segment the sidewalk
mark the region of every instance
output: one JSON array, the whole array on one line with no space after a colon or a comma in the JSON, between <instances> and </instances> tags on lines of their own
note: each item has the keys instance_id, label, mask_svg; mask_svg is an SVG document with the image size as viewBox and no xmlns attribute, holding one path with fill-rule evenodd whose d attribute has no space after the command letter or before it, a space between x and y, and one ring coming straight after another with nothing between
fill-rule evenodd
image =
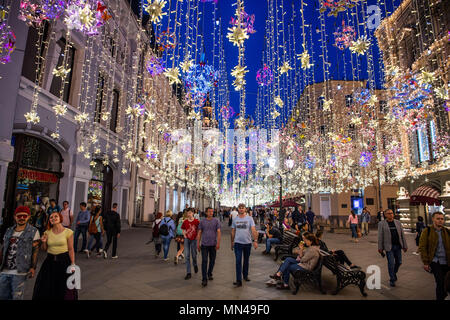
<instances>
[{"instance_id":1,"label":"sidewalk","mask_svg":"<svg viewBox=\"0 0 450 320\"><path fill-rule=\"evenodd\" d=\"M356 244L350 241L350 235L325 233L323 239L330 249L343 249L352 262L362 267L365 272L369 265L378 265L381 269L381 290L365 290L368 294L367 298L362 297L358 287L350 285L335 296L331 294L336 284L335 278L329 270L324 267L322 278L327 295L323 295L315 288L302 286L297 295L292 295L290 291L282 291L266 287L265 283L276 270L278 265L273 259L273 249L270 257L261 254L265 247L264 243L260 244L257 250L253 249L250 258L250 282L244 282L242 288L234 288L232 283L235 279L235 263L234 254L230 247L230 229L224 220L221 247L217 255L213 281L209 281L207 287L201 288L201 256L198 255L199 274L193 273L191 280L184 280L186 269L184 263L174 264L173 259L176 249L176 243L172 240L168 263L154 257L154 243L145 246L150 237L151 229L135 228L123 231L119 240L118 259L114 260L92 257L88 260L84 254L76 254L76 264L80 266L82 275L81 288L79 295L80 300L142 299L146 300L171 299L197 300L238 299L246 299L265 300L269 299L294 300L319 299L329 300L342 299L381 300L417 299L430 300L435 299L435 285L433 276L423 270L420 258L412 253L416 249L413 234L406 234L409 247L408 253L403 254L403 263L398 274L399 279L395 288L389 287L389 282L386 259L381 258L377 251L377 238L376 231L372 231L368 237L364 237ZM27 281L25 299L31 299L34 284L33 280ZM41 256L40 263L45 258Z\"/></svg>"}]
</instances>

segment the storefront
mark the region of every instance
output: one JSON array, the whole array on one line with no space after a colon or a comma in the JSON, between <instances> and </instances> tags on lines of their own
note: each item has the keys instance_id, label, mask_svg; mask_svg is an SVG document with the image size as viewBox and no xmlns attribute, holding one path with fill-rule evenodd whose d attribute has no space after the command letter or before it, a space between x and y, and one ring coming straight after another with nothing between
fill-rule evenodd
<instances>
[{"instance_id":1,"label":"storefront","mask_svg":"<svg viewBox=\"0 0 450 320\"><path fill-rule=\"evenodd\" d=\"M23 205L29 207L32 213L38 210L40 205L49 206L49 199L56 199L58 202L59 188L59 182L63 175L61 169L63 160L60 153L46 141L36 137L23 134L14 134L11 143L14 148L14 160L9 164L5 192L5 207L7 211L6 216L12 219L12 214L17 206Z\"/></svg>"},{"instance_id":2,"label":"storefront","mask_svg":"<svg viewBox=\"0 0 450 320\"><path fill-rule=\"evenodd\" d=\"M95 166L91 166L92 174L92 178L89 182L88 195L88 210L93 206L97 206L99 205L103 208L103 212L110 211L112 203L113 181L113 170L108 166L104 166L101 160L95 160Z\"/></svg>"}]
</instances>

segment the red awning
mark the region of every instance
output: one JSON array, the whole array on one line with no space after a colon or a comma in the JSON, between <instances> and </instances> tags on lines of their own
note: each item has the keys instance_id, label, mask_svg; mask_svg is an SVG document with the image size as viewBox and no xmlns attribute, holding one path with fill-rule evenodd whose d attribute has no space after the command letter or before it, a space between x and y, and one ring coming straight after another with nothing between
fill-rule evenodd
<instances>
[{"instance_id":1,"label":"red awning","mask_svg":"<svg viewBox=\"0 0 450 320\"><path fill-rule=\"evenodd\" d=\"M296 202L292 200L283 200L282 205L282 207L295 207L300 205ZM278 200L277 202L270 204L269 207L274 208L279 208L280 206L280 204Z\"/></svg>"},{"instance_id":2,"label":"red awning","mask_svg":"<svg viewBox=\"0 0 450 320\"><path fill-rule=\"evenodd\" d=\"M411 204L421 204L436 205L440 205L441 201L440 199L439 201L440 192L436 189L430 186L425 185L418 188L411 194L410 201Z\"/></svg>"}]
</instances>

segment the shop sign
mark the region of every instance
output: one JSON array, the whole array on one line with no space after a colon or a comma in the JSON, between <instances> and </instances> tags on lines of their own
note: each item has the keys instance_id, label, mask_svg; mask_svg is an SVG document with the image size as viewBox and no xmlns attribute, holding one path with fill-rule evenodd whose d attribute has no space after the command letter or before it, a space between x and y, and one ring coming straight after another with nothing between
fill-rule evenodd
<instances>
[{"instance_id":1,"label":"shop sign","mask_svg":"<svg viewBox=\"0 0 450 320\"><path fill-rule=\"evenodd\" d=\"M58 176L52 173L48 173L39 171L32 170L20 168L18 174L18 179L25 179L37 181L39 182L56 183L59 181Z\"/></svg>"}]
</instances>

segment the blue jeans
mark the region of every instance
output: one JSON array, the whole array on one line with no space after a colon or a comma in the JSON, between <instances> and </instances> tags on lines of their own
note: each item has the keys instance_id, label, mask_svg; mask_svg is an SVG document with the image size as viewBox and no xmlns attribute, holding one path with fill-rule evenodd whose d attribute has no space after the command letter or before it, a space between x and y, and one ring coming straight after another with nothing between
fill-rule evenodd
<instances>
[{"instance_id":1,"label":"blue jeans","mask_svg":"<svg viewBox=\"0 0 450 320\"><path fill-rule=\"evenodd\" d=\"M278 244L282 241L280 239L276 238L266 238L266 250L265 250L268 254L271 250L272 243L273 244Z\"/></svg>"},{"instance_id":2,"label":"blue jeans","mask_svg":"<svg viewBox=\"0 0 450 320\"><path fill-rule=\"evenodd\" d=\"M25 286L25 282L27 277L26 275L18 275L6 274L2 273L0 276L0 300L23 300Z\"/></svg>"},{"instance_id":3,"label":"blue jeans","mask_svg":"<svg viewBox=\"0 0 450 320\"><path fill-rule=\"evenodd\" d=\"M279 270L282 274L283 281L285 284L289 284L289 279L291 271L292 273L296 271L297 270L306 270L298 265L299 262L296 259L291 257L287 257L284 261L282 265L280 266Z\"/></svg>"},{"instance_id":4,"label":"blue jeans","mask_svg":"<svg viewBox=\"0 0 450 320\"><path fill-rule=\"evenodd\" d=\"M216 254L216 246L205 246L201 245L202 263L202 281L207 281L207 275L212 277L212 272L215 264ZM208 255L209 257L209 268L208 265Z\"/></svg>"},{"instance_id":5,"label":"blue jeans","mask_svg":"<svg viewBox=\"0 0 450 320\"><path fill-rule=\"evenodd\" d=\"M357 224L350 224L350 226L352 233L352 238L358 238L357 233Z\"/></svg>"},{"instance_id":6,"label":"blue jeans","mask_svg":"<svg viewBox=\"0 0 450 320\"><path fill-rule=\"evenodd\" d=\"M164 255L164 259L167 259L168 254L170 246L170 244L172 237L169 235L165 236L163 235L160 236L162 243Z\"/></svg>"},{"instance_id":7,"label":"blue jeans","mask_svg":"<svg viewBox=\"0 0 450 320\"><path fill-rule=\"evenodd\" d=\"M75 230L74 241L74 251L77 252L78 244L78 240L81 233L82 236L82 246L81 250L86 250L87 236L88 225L77 225Z\"/></svg>"},{"instance_id":8,"label":"blue jeans","mask_svg":"<svg viewBox=\"0 0 450 320\"><path fill-rule=\"evenodd\" d=\"M191 273L191 267L190 258L192 254L192 262L194 267L197 266L197 239L191 240L185 237L184 242L185 259L187 274Z\"/></svg>"},{"instance_id":9,"label":"blue jeans","mask_svg":"<svg viewBox=\"0 0 450 320\"><path fill-rule=\"evenodd\" d=\"M234 245L234 249L236 260L236 278L238 282L242 282L242 275L246 278L248 277L249 263L249 258L251 251L251 243L249 244L245 244L235 243ZM244 259L242 266L242 254Z\"/></svg>"},{"instance_id":10,"label":"blue jeans","mask_svg":"<svg viewBox=\"0 0 450 320\"><path fill-rule=\"evenodd\" d=\"M401 246L397 245L392 245L391 251L386 251L386 255L388 263L388 269L390 278L390 282L394 282L398 280L396 275L402 262Z\"/></svg>"},{"instance_id":11,"label":"blue jeans","mask_svg":"<svg viewBox=\"0 0 450 320\"><path fill-rule=\"evenodd\" d=\"M98 252L100 248L103 248L102 236L101 233L96 233L98 234L90 235L90 236L88 244L88 250L91 251L94 245L93 241L96 240L95 246Z\"/></svg>"}]
</instances>

